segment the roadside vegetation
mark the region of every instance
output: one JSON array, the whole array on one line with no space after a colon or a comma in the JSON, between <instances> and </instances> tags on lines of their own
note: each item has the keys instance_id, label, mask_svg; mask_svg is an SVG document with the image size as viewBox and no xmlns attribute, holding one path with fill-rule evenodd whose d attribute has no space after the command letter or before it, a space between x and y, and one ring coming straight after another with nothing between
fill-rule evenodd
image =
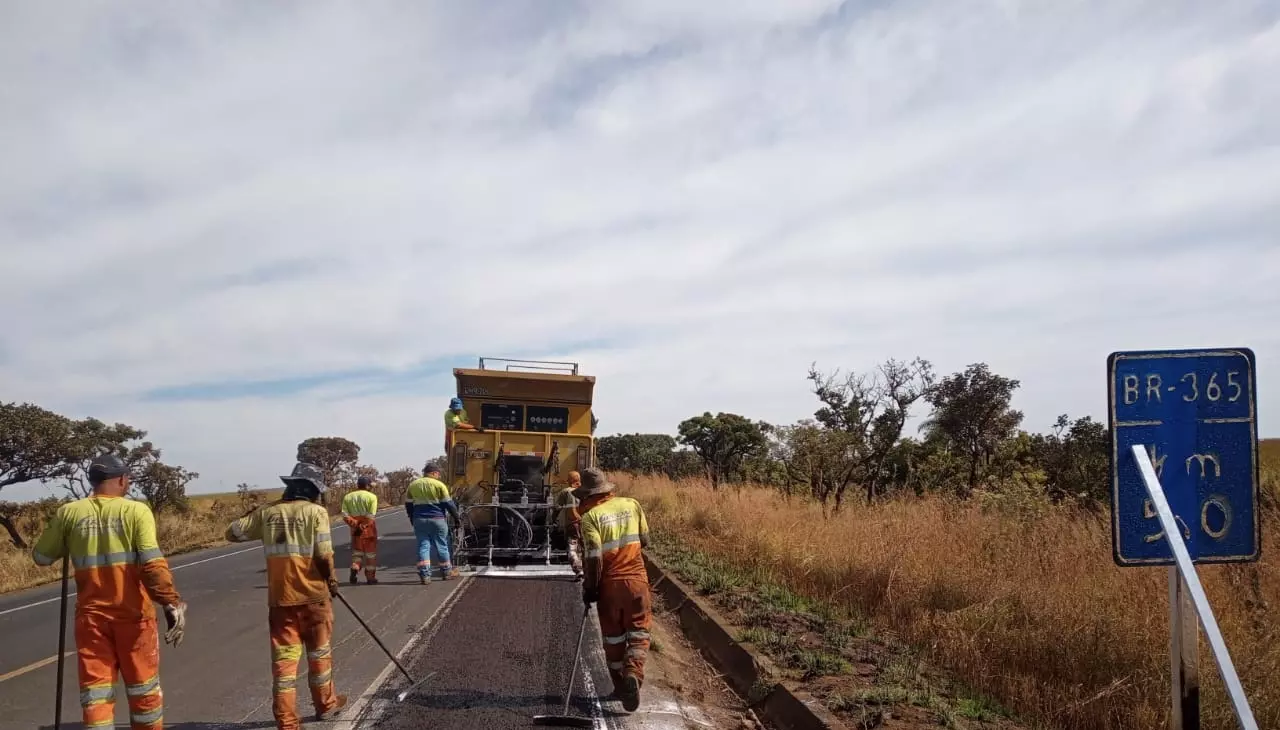
<instances>
[{"instance_id":1,"label":"roadside vegetation","mask_svg":"<svg viewBox=\"0 0 1280 730\"><path fill-rule=\"evenodd\" d=\"M23 503L0 501L0 525L6 532L0 536L0 593L31 587L60 579L61 565L42 568L32 562L29 550L61 503L90 494L87 475L89 463L99 454L113 452L131 465L131 498L147 502L156 516L159 543L168 556L221 544L227 525L236 518L281 497L282 488L265 489L241 483L233 493L187 495L186 488L199 474L161 461L161 450L146 438L146 432L122 423L111 425L93 418L76 421L31 404L0 403L0 496L5 486L35 481L49 485L60 495ZM407 487L417 471L410 466L383 473L371 466L359 464L360 445L341 437L314 437L298 443L296 459L310 461L322 469L330 486L326 503L331 515L339 514L341 501L359 476L372 476L380 502L388 506L402 504Z\"/></svg>"},{"instance_id":2,"label":"roadside vegetation","mask_svg":"<svg viewBox=\"0 0 1280 730\"><path fill-rule=\"evenodd\" d=\"M814 418L781 427L734 413L704 414L680 422L674 434L619 434L599 439L598 458L625 492L646 504L658 554L726 611L742 633L854 726L876 727L886 710L897 717L960 727L997 727L1016 718L1026 726L1078 730L1164 730L1169 701L1167 574L1164 568L1117 568L1111 554L1107 424L1063 415L1043 434L1026 430L1012 401L1020 384L979 363L941 379L920 359L907 363L890 361L867 374L808 373L816 401ZM1280 529L1280 442L1263 441L1262 453L1262 561L1252 564L1199 568L1260 727L1280 727L1280 567L1273 538ZM1236 727L1207 642L1200 642L1205 728ZM909 413L927 406L918 435L905 432Z\"/></svg>"}]
</instances>

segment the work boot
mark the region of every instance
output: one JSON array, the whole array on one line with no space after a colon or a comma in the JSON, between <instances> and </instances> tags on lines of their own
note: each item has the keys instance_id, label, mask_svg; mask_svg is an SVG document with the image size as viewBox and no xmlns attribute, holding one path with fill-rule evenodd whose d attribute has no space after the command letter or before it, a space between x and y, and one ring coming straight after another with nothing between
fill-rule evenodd
<instances>
[{"instance_id":1,"label":"work boot","mask_svg":"<svg viewBox=\"0 0 1280 730\"><path fill-rule=\"evenodd\" d=\"M632 674L628 674L624 676L622 685L619 689L618 694L624 709L629 712L634 712L639 706L640 681Z\"/></svg>"},{"instance_id":2,"label":"work boot","mask_svg":"<svg viewBox=\"0 0 1280 730\"><path fill-rule=\"evenodd\" d=\"M324 721L336 718L347 705L347 697L344 695L337 695L335 705L331 708L325 711L317 713L316 717L317 721Z\"/></svg>"},{"instance_id":3,"label":"work boot","mask_svg":"<svg viewBox=\"0 0 1280 730\"><path fill-rule=\"evenodd\" d=\"M427 585L429 581L429 576L420 574L419 577L421 585Z\"/></svg>"},{"instance_id":4,"label":"work boot","mask_svg":"<svg viewBox=\"0 0 1280 730\"><path fill-rule=\"evenodd\" d=\"M358 571L354 568L350 570L349 581L351 585L356 585L358 582Z\"/></svg>"},{"instance_id":5,"label":"work boot","mask_svg":"<svg viewBox=\"0 0 1280 730\"><path fill-rule=\"evenodd\" d=\"M367 584L371 585L375 585L379 583L376 577L370 576L368 577L367 578Z\"/></svg>"}]
</instances>

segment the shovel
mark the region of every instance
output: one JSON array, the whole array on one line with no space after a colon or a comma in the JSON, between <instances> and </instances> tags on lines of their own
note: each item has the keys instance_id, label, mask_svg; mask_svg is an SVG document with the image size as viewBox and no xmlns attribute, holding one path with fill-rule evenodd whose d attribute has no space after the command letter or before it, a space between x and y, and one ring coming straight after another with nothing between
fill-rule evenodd
<instances>
[{"instance_id":1,"label":"shovel","mask_svg":"<svg viewBox=\"0 0 1280 730\"><path fill-rule=\"evenodd\" d=\"M572 696L572 688L575 680L581 652L582 641L591 606L587 606L584 611L568 687L565 693L565 701L563 715L534 715L533 720L534 725L553 726L566 726L584 728L594 728L595 722L593 718L569 715L569 707Z\"/></svg>"}]
</instances>

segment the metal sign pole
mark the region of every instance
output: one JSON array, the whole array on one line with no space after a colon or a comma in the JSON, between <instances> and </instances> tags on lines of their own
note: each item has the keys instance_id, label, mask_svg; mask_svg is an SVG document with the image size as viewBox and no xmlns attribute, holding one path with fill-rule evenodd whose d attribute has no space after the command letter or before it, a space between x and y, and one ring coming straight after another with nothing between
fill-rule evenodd
<instances>
[{"instance_id":1,"label":"metal sign pole","mask_svg":"<svg viewBox=\"0 0 1280 730\"><path fill-rule=\"evenodd\" d=\"M1223 682L1227 689L1238 721L1242 730L1259 730L1251 710L1220 630L1179 529L1146 447L1135 443L1131 449L1140 471L1145 487L1155 507L1169 545L1176 561L1176 568L1186 586L1214 654ZM1182 600L1175 603L1180 608L1174 613L1181 613ZM1179 683L1175 676L1175 686Z\"/></svg>"},{"instance_id":2,"label":"metal sign pole","mask_svg":"<svg viewBox=\"0 0 1280 730\"><path fill-rule=\"evenodd\" d=\"M1194 605L1186 585L1175 565L1168 568L1169 582L1171 631L1170 636L1170 648L1172 687L1171 730L1200 730L1200 697L1198 655L1199 628Z\"/></svg>"}]
</instances>

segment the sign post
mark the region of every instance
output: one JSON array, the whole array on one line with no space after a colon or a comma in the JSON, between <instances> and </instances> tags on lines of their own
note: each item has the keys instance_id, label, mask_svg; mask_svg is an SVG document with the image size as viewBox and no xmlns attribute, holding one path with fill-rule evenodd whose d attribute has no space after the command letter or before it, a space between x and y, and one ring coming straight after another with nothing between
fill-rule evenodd
<instances>
[{"instance_id":1,"label":"sign post","mask_svg":"<svg viewBox=\"0 0 1280 730\"><path fill-rule=\"evenodd\" d=\"M1194 564L1254 562L1260 557L1260 539L1255 377L1255 357L1249 349L1234 349L1117 352L1108 357L1114 560L1120 567L1168 565L1171 627L1170 653L1173 687L1171 721L1172 730L1197 730L1200 726L1196 615L1203 625L1242 728L1253 730L1257 728Z\"/></svg>"}]
</instances>

